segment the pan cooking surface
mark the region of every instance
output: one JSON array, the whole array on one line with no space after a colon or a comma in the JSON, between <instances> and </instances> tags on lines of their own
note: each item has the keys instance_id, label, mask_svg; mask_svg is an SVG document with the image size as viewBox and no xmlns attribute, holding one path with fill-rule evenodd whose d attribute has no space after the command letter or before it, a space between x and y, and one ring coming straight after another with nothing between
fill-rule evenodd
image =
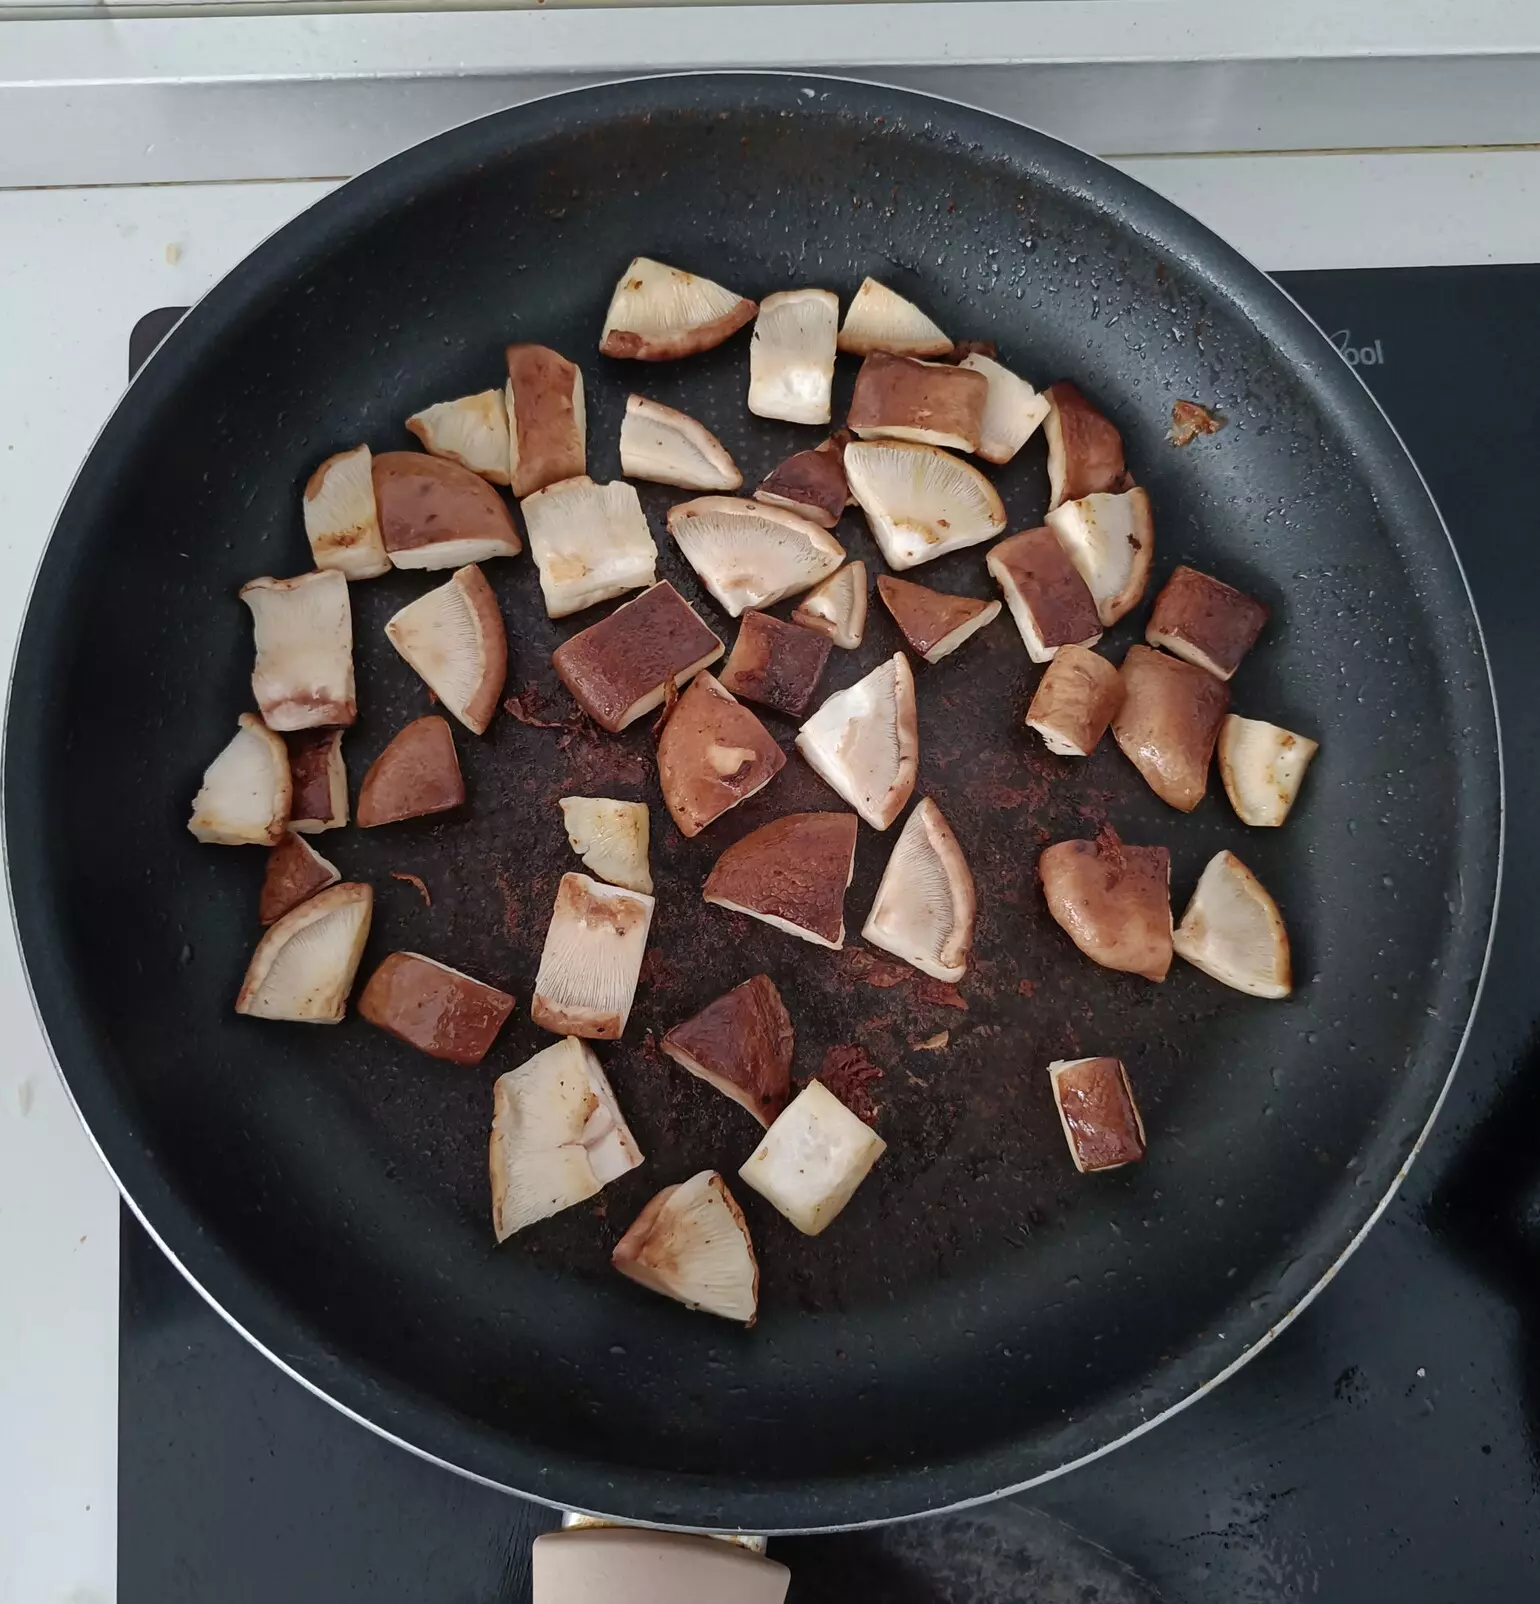
<instances>
[{"instance_id":1,"label":"pan cooking surface","mask_svg":"<svg viewBox=\"0 0 1540 1604\"><path fill-rule=\"evenodd\" d=\"M11 711L6 793L11 875L31 977L65 1075L100 1145L150 1226L222 1309L302 1378L381 1429L457 1467L540 1497L644 1519L762 1529L857 1523L937 1507L1042 1476L1131 1432L1217 1376L1292 1311L1367 1223L1435 1106L1473 1003L1492 907L1500 829L1495 725L1476 623L1439 520L1392 434L1325 343L1266 281L1162 201L1050 140L968 110L865 86L731 75L612 86L517 109L437 139L341 190L256 252L167 341L97 445L63 512L28 618ZM320 849L378 894L365 974L390 949L420 950L515 992L520 1007L479 1071L433 1062L354 1019L332 1030L238 1020L229 1009L252 944L263 853L199 847L183 827L199 774L249 705L250 629L238 585L308 567L298 495L316 461L357 441L403 449L408 411L500 382L503 344L538 339L582 363L589 394L590 473L617 475L619 416L631 388L691 412L721 437L752 484L820 432L748 417L746 337L679 365L615 364L594 354L609 288L633 253L680 263L752 296L807 282L849 293L871 272L1039 383L1072 376L1115 418L1157 514L1155 582L1185 560L1265 599L1273 620L1232 685L1234 709L1319 736L1323 750L1283 831L1247 831L1218 788L1189 818L1160 805L1108 739L1087 764L1051 758L1020 724L1037 675L1005 615L939 666L918 665L921 775L969 854L981 897L975 964L957 996L864 951L857 935L897 832L861 831L844 954L830 954L699 902L700 883L723 847L778 814L841 804L796 756L766 791L686 843L660 806L646 720L617 738L536 727L501 714L483 741L456 730L471 799L464 816L324 837ZM827 1048L858 1043L886 1073L870 1089L889 1150L836 1225L811 1241L736 1183L762 1264L761 1323L748 1334L648 1295L607 1268L611 1245L654 1190L709 1165L732 1177L760 1134L747 1114L661 1057L650 1038L761 969L779 984L798 1026L797 1075L817 1074ZM659 908L627 1041L599 1049L648 1161L592 1201L494 1247L484 1155L492 1079L548 1042L526 1010L558 876L573 866L555 799L573 793L649 800ZM1040 848L1112 824L1130 841L1170 846L1177 913L1213 851L1233 848L1276 895L1293 936L1297 991L1283 1004L1245 999L1178 962L1164 986L1092 967L1050 921L1034 878ZM1146 1163L1108 1176L1075 1175L1043 1073L1048 1060L1087 1052L1124 1057L1151 1137ZM395 575L353 587L361 718L344 742L352 782L428 695L383 639L383 620L442 576ZM545 720L572 711L548 664L551 648L602 612L547 621L529 557L486 565L510 630L510 692ZM661 568L730 645L734 630L663 535L665 508L690 493L643 486ZM1047 495L1041 442L992 476L1017 529L1040 522ZM821 695L846 686L902 644L875 595L863 647L833 654ZM1175 398L1199 399L1231 420L1220 434L1179 452L1163 438ZM992 595L979 548L909 575L943 590ZM882 566L857 513L835 531L851 556ZM1102 643L1115 659L1142 627L1143 609ZM788 749L795 724L762 715Z\"/></svg>"}]
</instances>

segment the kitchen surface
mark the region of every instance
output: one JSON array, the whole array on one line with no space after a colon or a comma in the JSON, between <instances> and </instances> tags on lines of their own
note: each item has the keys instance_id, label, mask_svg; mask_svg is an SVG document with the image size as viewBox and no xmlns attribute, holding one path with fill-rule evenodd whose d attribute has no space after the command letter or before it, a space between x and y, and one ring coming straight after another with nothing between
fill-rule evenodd
<instances>
[{"instance_id":1,"label":"kitchen surface","mask_svg":"<svg viewBox=\"0 0 1540 1604\"><path fill-rule=\"evenodd\" d=\"M1540 442L1532 377L1540 345L1540 22L1527 6L1475 5L1455 30L1437 6L1295 6L1288 17L1158 0L1042 4L649 8L177 16L0 8L0 631L9 655L35 565L72 473L123 389L132 332L149 313L187 306L265 236L367 163L468 116L576 82L649 67L738 64L846 71L974 100L1082 143L1192 212L1282 281L1368 381L1422 466L1464 561L1492 655L1507 760L1508 839L1498 936L1471 1043L1427 1149L1367 1243L1273 1346L1217 1391L1137 1442L1003 1507L881 1534L777 1539L798 1599L834 1598L859 1575L884 1599L976 1598L1508 1600L1532 1595L1540 1578L1540 1432L1533 1357L1540 1334L1540 1161L1535 1158L1533 892L1540 725L1530 687L1533 517L1506 487ZM56 1077L9 932L0 939L0 1285L0 1601L85 1603L523 1599L529 1537L557 1518L414 1459L338 1415L256 1355L182 1280L121 1206Z\"/></svg>"}]
</instances>

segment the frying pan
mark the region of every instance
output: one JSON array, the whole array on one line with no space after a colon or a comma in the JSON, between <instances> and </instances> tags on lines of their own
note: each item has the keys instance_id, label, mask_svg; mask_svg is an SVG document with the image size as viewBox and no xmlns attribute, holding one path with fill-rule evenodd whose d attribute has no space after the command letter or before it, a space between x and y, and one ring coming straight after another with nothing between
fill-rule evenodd
<instances>
[{"instance_id":1,"label":"frying pan","mask_svg":"<svg viewBox=\"0 0 1540 1604\"><path fill-rule=\"evenodd\" d=\"M1266 277L1159 197L1056 141L977 111L878 86L726 73L606 85L519 107L440 136L348 184L283 229L232 272L163 343L95 444L58 521L29 605L10 702L4 806L13 901L36 1003L79 1111L137 1213L210 1301L291 1374L375 1430L464 1473L548 1502L669 1526L769 1531L858 1525L931 1511L1031 1484L1108 1449L1214 1385L1307 1302L1377 1216L1436 1112L1478 992L1500 864L1501 789L1494 707L1476 617L1440 518L1392 430L1323 337ZM1287 828L1247 832L1216 793L1185 818L1159 804L1109 742L1085 764L1049 757L1020 725L1036 676L1006 618L920 677L921 775L970 855L982 902L975 966L955 998L701 905L698 886L724 846L779 813L838 804L798 758L760 795L687 844L654 807L658 917L628 1040L602 1054L649 1161L595 1200L494 1247L484 1173L491 1079L545 1044L522 1007L480 1071L424 1060L355 1019L327 1030L237 1019L230 1006L251 947L262 854L201 848L184 828L197 777L249 704L250 630L234 592L250 576L305 569L299 490L321 457L359 441L400 449L408 411L500 382L503 344L536 338L583 361L594 475L612 477L627 391L683 405L724 438L750 484L814 433L747 417L745 340L679 365L618 365L593 354L610 286L635 253L687 265L751 295L806 282L848 293L871 272L1039 382L1070 375L1116 419L1157 512L1156 583L1180 560L1217 573L1271 605L1270 627L1232 685L1235 708L1321 737L1322 750ZM711 1165L731 1175L758 1139L745 1113L661 1059L650 1038L757 970L772 974L794 1011L801 1077L833 1046L857 1042L886 1073L871 1088L888 1152L840 1220L810 1241L740 1188L763 1268L761 1322L745 1333L646 1294L607 1269L609 1247L655 1188ZM379 894L366 970L394 948L421 950L528 997L557 877L572 865L554 803L568 792L657 798L647 729L596 739L499 717L484 740L458 738L472 799L461 817L324 838L322 848ZM1178 911L1211 853L1234 848L1278 897L1293 937L1298 989L1286 1002L1253 1001L1180 964L1162 986L1090 966L1050 922L1034 880L1040 847L1111 823L1129 840L1170 845ZM1127 1061L1151 1139L1143 1166L1084 1178L1069 1165L1043 1070L1049 1059L1096 1052ZM382 621L433 579L403 573L353 587L362 715L344 743L353 781L427 695L382 640ZM510 688L554 720L567 710L548 653L595 614L551 624L527 558L488 567L511 634ZM1047 497L1041 444L995 475L1015 529L1038 523ZM863 829L846 919L858 931L893 839ZM823 690L847 685L900 644L877 606L864 645L833 663ZM1165 438L1175 399L1200 400L1229 423L1183 451ZM912 575L942 590L991 593L977 550ZM729 639L730 626L670 548L660 567ZM877 559L857 516L838 531L853 556ZM655 529L677 492L643 489ZM1102 645L1118 658L1141 614Z\"/></svg>"}]
</instances>

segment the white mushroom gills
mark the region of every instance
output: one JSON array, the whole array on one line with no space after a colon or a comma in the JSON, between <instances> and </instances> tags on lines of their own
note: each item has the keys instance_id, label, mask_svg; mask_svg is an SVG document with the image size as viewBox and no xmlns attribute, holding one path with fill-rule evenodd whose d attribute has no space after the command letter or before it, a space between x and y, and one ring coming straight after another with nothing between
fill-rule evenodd
<instances>
[{"instance_id":1,"label":"white mushroom gills","mask_svg":"<svg viewBox=\"0 0 1540 1604\"><path fill-rule=\"evenodd\" d=\"M1225 985L1259 998L1278 999L1288 996L1292 988L1291 960L1287 932L1276 904L1251 871L1233 854L1223 850L1210 860L1173 936L1173 948L1178 955Z\"/></svg>"},{"instance_id":2,"label":"white mushroom gills","mask_svg":"<svg viewBox=\"0 0 1540 1604\"><path fill-rule=\"evenodd\" d=\"M1047 513L1046 520L1088 587L1103 627L1110 627L1132 609L1144 594L1153 554L1153 527L1148 496L1141 487L1120 494L1098 493L1059 506Z\"/></svg>"},{"instance_id":3,"label":"white mushroom gills","mask_svg":"<svg viewBox=\"0 0 1540 1604\"><path fill-rule=\"evenodd\" d=\"M706 1170L655 1195L618 1243L611 1258L615 1268L635 1282L693 1309L752 1326L757 1314L758 1266L743 1214L718 1172Z\"/></svg>"},{"instance_id":4,"label":"white mushroom gills","mask_svg":"<svg viewBox=\"0 0 1540 1604\"><path fill-rule=\"evenodd\" d=\"M815 1079L781 1113L739 1172L741 1179L763 1196L803 1234L818 1235L839 1215L886 1148L885 1141Z\"/></svg>"},{"instance_id":5,"label":"white mushroom gills","mask_svg":"<svg viewBox=\"0 0 1540 1604\"><path fill-rule=\"evenodd\" d=\"M879 351L924 358L945 356L952 350L953 342L937 325L913 303L873 278L868 277L863 282L847 310L838 338L838 350L863 356Z\"/></svg>"},{"instance_id":6,"label":"white mushroom gills","mask_svg":"<svg viewBox=\"0 0 1540 1604\"><path fill-rule=\"evenodd\" d=\"M622 1036L634 997L655 904L651 896L603 883L581 874L569 873L562 876L544 946L530 1007L533 1022L555 1033L609 1040Z\"/></svg>"},{"instance_id":7,"label":"white mushroom gills","mask_svg":"<svg viewBox=\"0 0 1540 1604\"><path fill-rule=\"evenodd\" d=\"M808 288L773 293L761 301L750 344L749 411L757 416L806 424L822 424L830 422L832 385L836 356L839 313L838 298L830 291Z\"/></svg>"},{"instance_id":8,"label":"white mushroom gills","mask_svg":"<svg viewBox=\"0 0 1540 1604\"><path fill-rule=\"evenodd\" d=\"M989 385L977 454L992 463L1003 464L1012 460L1026 442L1046 420L1052 405L1026 381L990 357L976 353L966 357L959 365L984 375Z\"/></svg>"},{"instance_id":9,"label":"white mushroom gills","mask_svg":"<svg viewBox=\"0 0 1540 1604\"><path fill-rule=\"evenodd\" d=\"M715 327L744 308L744 298L711 280L645 257L635 258L617 283L604 321L600 351L611 348L613 335L634 335L643 343L642 355L682 356L715 345L731 331L718 332Z\"/></svg>"},{"instance_id":10,"label":"white mushroom gills","mask_svg":"<svg viewBox=\"0 0 1540 1604\"><path fill-rule=\"evenodd\" d=\"M206 770L187 826L197 839L208 844L274 846L282 839L291 807L292 787L287 749L282 739L250 713L239 716L237 733Z\"/></svg>"},{"instance_id":11,"label":"white mushroom gills","mask_svg":"<svg viewBox=\"0 0 1540 1604\"><path fill-rule=\"evenodd\" d=\"M508 413L503 390L494 389L431 406L407 419L406 428L419 439L429 453L455 462L495 484L506 486L510 481L510 442Z\"/></svg>"},{"instance_id":12,"label":"white mushroom gills","mask_svg":"<svg viewBox=\"0 0 1540 1604\"><path fill-rule=\"evenodd\" d=\"M628 399L620 431L621 472L627 477L704 491L732 491L741 488L744 478L729 453L716 436L690 415L633 393Z\"/></svg>"},{"instance_id":13,"label":"white mushroom gills","mask_svg":"<svg viewBox=\"0 0 1540 1604\"><path fill-rule=\"evenodd\" d=\"M582 1040L568 1036L497 1079L494 1088L494 1111L489 1153L494 1230L500 1243L521 1229L596 1195L604 1186L644 1161L596 1055Z\"/></svg>"},{"instance_id":14,"label":"white mushroom gills","mask_svg":"<svg viewBox=\"0 0 1540 1604\"><path fill-rule=\"evenodd\" d=\"M903 570L993 538L1006 527L1005 508L992 484L978 469L938 447L898 441L854 441L844 448L844 467L852 495L864 511L872 533L891 568Z\"/></svg>"},{"instance_id":15,"label":"white mushroom gills","mask_svg":"<svg viewBox=\"0 0 1540 1604\"><path fill-rule=\"evenodd\" d=\"M649 865L650 819L646 804L607 798L563 797L559 803L569 843L588 869L604 881L650 896L654 887Z\"/></svg>"},{"instance_id":16,"label":"white mushroom gills","mask_svg":"<svg viewBox=\"0 0 1540 1604\"><path fill-rule=\"evenodd\" d=\"M749 499L713 495L677 505L668 512L668 528L684 556L716 601L734 618L749 608L762 608L806 590L833 573L844 562L845 550L826 530L792 512Z\"/></svg>"},{"instance_id":17,"label":"white mushroom gills","mask_svg":"<svg viewBox=\"0 0 1540 1604\"><path fill-rule=\"evenodd\" d=\"M793 622L826 635L838 647L849 650L858 647L863 639L868 609L867 572L864 562L856 561L842 567L808 593L793 613Z\"/></svg>"},{"instance_id":18,"label":"white mushroom gills","mask_svg":"<svg viewBox=\"0 0 1540 1604\"><path fill-rule=\"evenodd\" d=\"M918 764L917 716L913 676L906 656L900 652L845 690L831 695L800 729L795 743L812 768L868 823L880 831L889 827L912 795Z\"/></svg>"},{"instance_id":19,"label":"white mushroom gills","mask_svg":"<svg viewBox=\"0 0 1540 1604\"><path fill-rule=\"evenodd\" d=\"M474 710L499 692L506 667L506 642L493 639L493 622L477 604L475 579L486 585L478 570L472 567L458 571L448 582L426 593L391 617L384 630L401 657L416 671L452 715L476 733L483 733L490 716L482 720ZM494 629L502 630L499 618Z\"/></svg>"},{"instance_id":20,"label":"white mushroom gills","mask_svg":"<svg viewBox=\"0 0 1540 1604\"><path fill-rule=\"evenodd\" d=\"M347 579L339 570L318 570L290 579L257 578L241 588L240 595L253 617L256 657L251 686L264 720L272 730L285 731L351 724L356 716L351 613Z\"/></svg>"},{"instance_id":21,"label":"white mushroom gills","mask_svg":"<svg viewBox=\"0 0 1540 1604\"><path fill-rule=\"evenodd\" d=\"M915 808L897 839L862 934L863 938L941 982L955 983L966 975L976 912L975 884L961 848L936 803L927 797Z\"/></svg>"},{"instance_id":22,"label":"white mushroom gills","mask_svg":"<svg viewBox=\"0 0 1540 1604\"><path fill-rule=\"evenodd\" d=\"M1224 788L1239 818L1253 827L1280 827L1295 803L1307 769L1319 749L1318 742L1271 723L1230 714L1223 721L1218 742L1218 761Z\"/></svg>"},{"instance_id":23,"label":"white mushroom gills","mask_svg":"<svg viewBox=\"0 0 1540 1604\"><path fill-rule=\"evenodd\" d=\"M236 1004L237 1013L271 1020L331 1024L341 1022L370 928L373 896L368 884L345 883L324 889L283 916L268 929L252 955Z\"/></svg>"},{"instance_id":24,"label":"white mushroom gills","mask_svg":"<svg viewBox=\"0 0 1540 1604\"><path fill-rule=\"evenodd\" d=\"M381 576L392 569L379 524L373 482L371 451L367 445L334 456L321 463L309 480L302 501L304 525L317 569L335 569L354 581Z\"/></svg>"},{"instance_id":25,"label":"white mushroom gills","mask_svg":"<svg viewBox=\"0 0 1540 1604\"><path fill-rule=\"evenodd\" d=\"M635 488L622 480L599 484L586 476L558 482L525 498L519 503L549 617L560 618L656 582L657 549Z\"/></svg>"}]
</instances>

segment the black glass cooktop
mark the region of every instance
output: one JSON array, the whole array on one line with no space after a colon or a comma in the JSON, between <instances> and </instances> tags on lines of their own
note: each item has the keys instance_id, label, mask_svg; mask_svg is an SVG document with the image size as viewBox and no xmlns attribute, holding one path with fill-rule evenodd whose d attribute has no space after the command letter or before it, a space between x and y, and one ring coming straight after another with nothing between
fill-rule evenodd
<instances>
[{"instance_id":1,"label":"black glass cooktop","mask_svg":"<svg viewBox=\"0 0 1540 1604\"><path fill-rule=\"evenodd\" d=\"M773 1552L793 1567L792 1601L1136 1604L1230 1604L1306 1598L1329 1604L1502 1604L1540 1597L1540 1035L1540 651L1540 522L1528 497L1540 452L1540 266L1286 274L1282 281L1355 363L1399 427L1445 512L1477 600L1496 676L1507 766L1508 844L1497 939L1477 1022L1455 1087L1422 1159L1368 1242L1291 1328L1225 1386L1123 1451L980 1515L859 1535L777 1541ZM124 1217L120 1429L120 1604L519 1604L528 1597L528 1544L555 1516L420 1462L342 1417L268 1365L215 1315ZM175 312L136 330L141 361ZM1460 762L1460 752L1429 751L1428 765Z\"/></svg>"}]
</instances>

